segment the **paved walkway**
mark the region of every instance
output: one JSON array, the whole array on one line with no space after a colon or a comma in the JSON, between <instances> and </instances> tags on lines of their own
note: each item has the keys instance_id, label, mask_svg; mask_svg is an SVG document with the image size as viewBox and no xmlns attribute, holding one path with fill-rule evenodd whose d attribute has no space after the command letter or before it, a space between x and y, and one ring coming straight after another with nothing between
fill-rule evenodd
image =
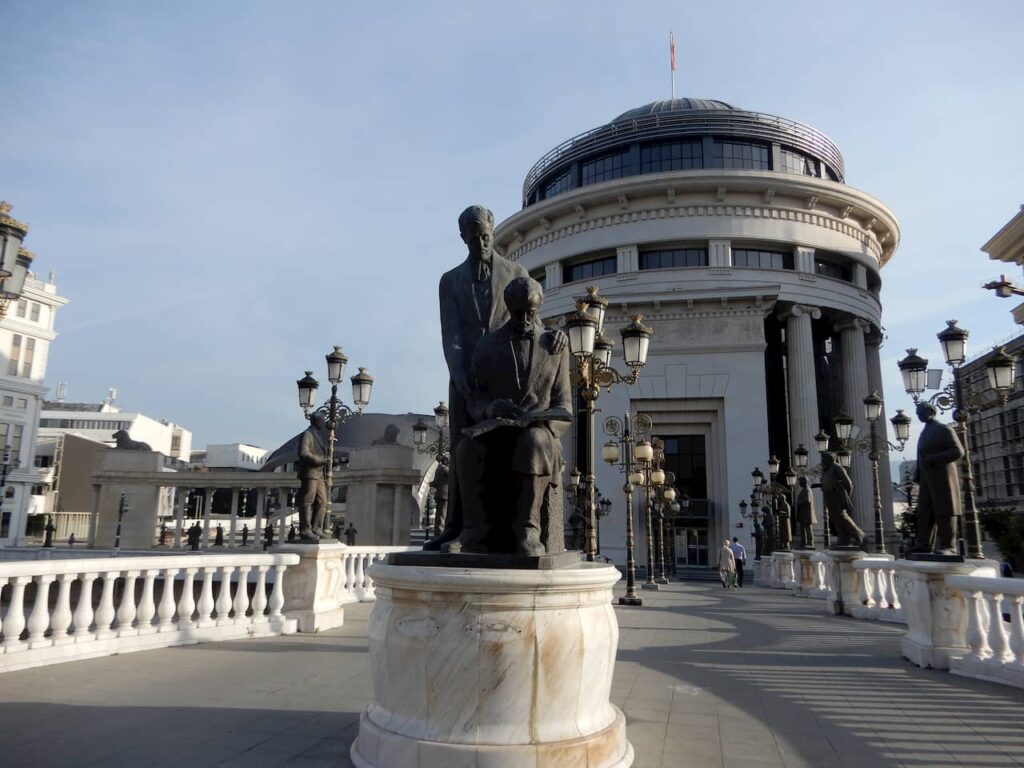
<instances>
[{"instance_id":1,"label":"paved walkway","mask_svg":"<svg viewBox=\"0 0 1024 768\"><path fill-rule=\"evenodd\" d=\"M627 715L629 737L637 751L636 768L803 766L1024 766L1024 692L912 667L899 658L900 627L824 615L823 603L757 587L727 592L713 583L673 584L659 593L645 592L643 608L618 608L621 635L613 698ZM356 733L358 714L372 696L365 631L370 605L350 606L345 627L325 634L185 647L45 667L0 675L0 766L17 767L224 766L304 768L350 766L347 750Z\"/></svg>"}]
</instances>

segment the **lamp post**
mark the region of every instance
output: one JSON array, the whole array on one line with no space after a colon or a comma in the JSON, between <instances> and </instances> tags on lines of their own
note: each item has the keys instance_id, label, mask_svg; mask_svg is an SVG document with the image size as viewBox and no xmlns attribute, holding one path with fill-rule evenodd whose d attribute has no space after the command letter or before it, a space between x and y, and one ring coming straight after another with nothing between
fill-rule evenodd
<instances>
[{"instance_id":1,"label":"lamp post","mask_svg":"<svg viewBox=\"0 0 1024 768\"><path fill-rule=\"evenodd\" d=\"M1006 404L1014 379L1015 358L999 347L985 363L988 383L997 396L994 402L967 396L963 390L961 368L967 357L968 331L959 327L956 320L950 320L937 337L942 346L946 363L951 369L952 379L948 384L929 398L928 402L943 412L951 410L964 451L961 461L962 483L965 511L964 534L968 558L983 559L978 511L976 506L974 481L968 424L970 412L987 405ZM927 386L927 360L919 356L916 349L910 348L907 356L898 362L906 392L917 405Z\"/></svg>"},{"instance_id":2,"label":"lamp post","mask_svg":"<svg viewBox=\"0 0 1024 768\"><path fill-rule=\"evenodd\" d=\"M645 582L642 588L655 590L659 588L654 579L654 562L652 509L649 496L645 488L644 493L645 527L646 545L646 575ZM637 442L634 455L636 460L640 465L639 480L636 484L642 487L646 486L650 466L655 457L655 450L653 445L648 439L642 439ZM636 477L635 473L630 477Z\"/></svg>"},{"instance_id":3,"label":"lamp post","mask_svg":"<svg viewBox=\"0 0 1024 768\"><path fill-rule=\"evenodd\" d=\"M332 351L325 356L331 388L330 398L317 409L316 404L316 395L319 384L310 371L306 371L304 377L296 382L299 394L299 404L308 420L311 411L321 416L326 424L328 431L324 477L328 507L323 516L323 525L325 529L330 520L330 508L333 503L333 487L334 449L337 427L346 422L353 415L361 415L369 401L374 379L362 366L350 379L355 410L346 405L338 396L338 386L342 380L348 359L342 352L340 346L335 345Z\"/></svg>"},{"instance_id":4,"label":"lamp post","mask_svg":"<svg viewBox=\"0 0 1024 768\"><path fill-rule=\"evenodd\" d=\"M645 475L639 468L634 456L633 446L638 438L645 439L652 425L649 417L643 414L630 415L627 411L621 419L614 417L606 418L603 425L604 430L612 439L603 446L602 457L606 463L613 466L618 464L621 472L627 476L623 487L626 503L626 594L618 600L620 605L642 606L642 599L637 595L635 576L636 567L635 558L635 542L633 522L633 493L635 488L643 485Z\"/></svg>"},{"instance_id":5,"label":"lamp post","mask_svg":"<svg viewBox=\"0 0 1024 768\"><path fill-rule=\"evenodd\" d=\"M620 330L624 359L631 372L626 375L611 367L612 342L603 336L604 319L609 301L598 294L596 287L590 287L586 296L576 299L577 311L569 317L566 327L571 352L578 363L572 375L572 382L578 388L585 405L585 419L587 443L583 458L585 478L584 494L587 516L587 524L585 552L587 561L594 561L597 553L596 528L595 465L595 404L601 389L610 390L614 384L623 383L630 385L637 383L640 368L645 365L649 345L653 330L641 323L642 317L638 315Z\"/></svg>"},{"instance_id":6,"label":"lamp post","mask_svg":"<svg viewBox=\"0 0 1024 768\"><path fill-rule=\"evenodd\" d=\"M11 303L17 301L23 293L25 283L34 255L21 245L28 232L28 225L16 220L9 215L12 205L5 201L0 201L0 319L4 318Z\"/></svg>"},{"instance_id":7,"label":"lamp post","mask_svg":"<svg viewBox=\"0 0 1024 768\"><path fill-rule=\"evenodd\" d=\"M670 486L675 480L674 474L663 469L665 455L662 441L654 436L651 441L651 458L642 461L644 476L644 485L649 519L657 521L657 526L653 531L649 531L649 536L653 535L653 540L648 538L648 557L649 573L644 588L656 590L658 584L667 584L669 580L666 571L666 553L669 547L666 543L665 518L666 508L671 512L676 490ZM655 568L658 576L652 575Z\"/></svg>"},{"instance_id":8,"label":"lamp post","mask_svg":"<svg viewBox=\"0 0 1024 768\"><path fill-rule=\"evenodd\" d=\"M428 454L435 457L448 455L450 442L445 438L449 423L449 410L446 404L442 401L433 409L435 425L438 431L438 437L436 441L427 443L429 429L428 425L421 417L412 428L414 443L419 453Z\"/></svg>"}]
</instances>

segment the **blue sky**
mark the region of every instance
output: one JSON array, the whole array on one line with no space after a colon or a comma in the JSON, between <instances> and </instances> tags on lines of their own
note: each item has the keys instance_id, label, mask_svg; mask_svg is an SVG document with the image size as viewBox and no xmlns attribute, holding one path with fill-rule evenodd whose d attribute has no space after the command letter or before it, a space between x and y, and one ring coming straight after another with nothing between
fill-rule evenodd
<instances>
[{"instance_id":1,"label":"blue sky","mask_svg":"<svg viewBox=\"0 0 1024 768\"><path fill-rule=\"evenodd\" d=\"M121 406L192 428L197 448L209 442L249 441L271 448L303 427L293 382L309 367L323 380L323 357L335 343L376 377L372 411L427 411L447 393L436 305L436 278L464 256L455 218L468 203L483 202L501 219L518 210L523 177L537 158L564 139L605 122L625 110L668 95L667 29L674 28L678 49L677 95L712 98L810 123L830 136L845 155L848 183L875 195L896 212L903 243L882 276L887 340L883 353L889 410L906 404L894 364L908 345L941 360L934 334L953 316L972 332L973 351L1015 333L1010 306L977 287L1003 270L978 248L1024 204L1021 126L1024 122L1024 67L1018 48L1024 8L1019 2L603 2L348 2L4 2L0 70L5 90L0 193L33 228L25 244L36 253L38 272L56 271L59 291L72 301L59 315L46 381L67 381L70 400L96 401L116 385Z\"/></svg>"}]
</instances>

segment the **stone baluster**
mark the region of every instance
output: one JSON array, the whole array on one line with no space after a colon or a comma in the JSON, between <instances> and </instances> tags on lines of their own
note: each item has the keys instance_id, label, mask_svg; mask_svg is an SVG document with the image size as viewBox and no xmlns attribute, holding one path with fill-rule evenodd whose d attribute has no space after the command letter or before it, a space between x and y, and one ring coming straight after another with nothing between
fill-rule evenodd
<instances>
[{"instance_id":1,"label":"stone baluster","mask_svg":"<svg viewBox=\"0 0 1024 768\"><path fill-rule=\"evenodd\" d=\"M135 584L141 571L131 570L124 573L124 589L119 607L116 614L117 622L117 631L119 635L134 634L138 632L132 632L134 620L136 616Z\"/></svg>"},{"instance_id":2,"label":"stone baluster","mask_svg":"<svg viewBox=\"0 0 1024 768\"><path fill-rule=\"evenodd\" d=\"M972 591L967 594L967 613L968 623L966 635L966 640L971 650L970 657L979 660L988 659L992 654L986 636L983 612L984 608L984 602L983 593L979 591Z\"/></svg>"},{"instance_id":3,"label":"stone baluster","mask_svg":"<svg viewBox=\"0 0 1024 768\"><path fill-rule=\"evenodd\" d=\"M26 585L32 581L32 576L15 576L13 579L9 605L6 614L3 619L2 629L4 637L3 646L9 651L20 643L20 637L26 626L26 618L24 612L24 594Z\"/></svg>"},{"instance_id":4,"label":"stone baluster","mask_svg":"<svg viewBox=\"0 0 1024 768\"><path fill-rule=\"evenodd\" d=\"M49 596L50 586L55 579L53 574L35 576L36 590L35 600L27 623L29 648L36 647L44 644L44 636L50 622L49 603Z\"/></svg>"},{"instance_id":5,"label":"stone baluster","mask_svg":"<svg viewBox=\"0 0 1024 768\"><path fill-rule=\"evenodd\" d=\"M355 582L355 558L353 554L347 552L343 554L344 579L345 578L344 586L345 591L350 593L354 590Z\"/></svg>"},{"instance_id":6,"label":"stone baluster","mask_svg":"<svg viewBox=\"0 0 1024 768\"><path fill-rule=\"evenodd\" d=\"M231 587L231 577L234 570L234 566L223 566L218 569L221 577L216 603L216 624L220 626L231 623L230 614L232 606Z\"/></svg>"},{"instance_id":7,"label":"stone baluster","mask_svg":"<svg viewBox=\"0 0 1024 768\"><path fill-rule=\"evenodd\" d=\"M269 566L263 565L257 566L257 578L256 585L252 601L252 617L254 622L259 623L267 622L265 611L267 606L266 585L266 576Z\"/></svg>"},{"instance_id":8,"label":"stone baluster","mask_svg":"<svg viewBox=\"0 0 1024 768\"><path fill-rule=\"evenodd\" d=\"M877 581L878 569L870 567L860 571L861 578L859 585L859 591L858 596L860 600L861 604L869 608L875 607L879 604L876 599L877 591Z\"/></svg>"},{"instance_id":9,"label":"stone baluster","mask_svg":"<svg viewBox=\"0 0 1024 768\"><path fill-rule=\"evenodd\" d=\"M249 606L248 581L248 575L252 566L238 566L238 572L233 607L235 623L245 623Z\"/></svg>"},{"instance_id":10,"label":"stone baluster","mask_svg":"<svg viewBox=\"0 0 1024 768\"><path fill-rule=\"evenodd\" d=\"M94 572L81 573L79 597L73 615L73 632L76 642L83 642L88 635L94 618L93 601L93 585L98 574Z\"/></svg>"},{"instance_id":11,"label":"stone baluster","mask_svg":"<svg viewBox=\"0 0 1024 768\"><path fill-rule=\"evenodd\" d=\"M365 582L365 576L364 561L367 556L365 553L360 553L356 555L355 575L354 588L357 591L363 589Z\"/></svg>"},{"instance_id":12,"label":"stone baluster","mask_svg":"<svg viewBox=\"0 0 1024 768\"><path fill-rule=\"evenodd\" d=\"M989 612L988 635L987 640L992 653L992 658L999 663L1006 663L1014 659L1010 649L1008 636L1002 614L1003 594L999 592L992 592L984 594L988 601Z\"/></svg>"},{"instance_id":13,"label":"stone baluster","mask_svg":"<svg viewBox=\"0 0 1024 768\"><path fill-rule=\"evenodd\" d=\"M203 566L203 579L200 597L197 607L198 614L197 619L197 627L206 627L215 625L215 621L211 618L211 614L215 606L214 601L212 584L213 574L216 569L215 566Z\"/></svg>"},{"instance_id":14,"label":"stone baluster","mask_svg":"<svg viewBox=\"0 0 1024 768\"><path fill-rule=\"evenodd\" d=\"M51 619L51 640L56 644L66 641L68 637L68 630L72 621L72 614L70 602L71 585L76 580L77 574L73 573L63 573L58 576L59 585L57 599Z\"/></svg>"},{"instance_id":15,"label":"stone baluster","mask_svg":"<svg viewBox=\"0 0 1024 768\"><path fill-rule=\"evenodd\" d=\"M178 616L178 624L179 628L192 628L194 625L193 615L196 609L196 603L194 597L194 581L198 568L187 567L184 570L185 577L183 587L177 608Z\"/></svg>"},{"instance_id":16,"label":"stone baluster","mask_svg":"<svg viewBox=\"0 0 1024 768\"><path fill-rule=\"evenodd\" d=\"M103 574L103 586L99 604L95 615L96 633L96 638L102 638L114 635L111 626L115 618L114 595L114 587L120 571L108 571Z\"/></svg>"},{"instance_id":17,"label":"stone baluster","mask_svg":"<svg viewBox=\"0 0 1024 768\"><path fill-rule=\"evenodd\" d=\"M284 603L283 583L286 566L282 565L274 565L275 577L272 593L269 600L270 618L274 620L279 621L283 619L282 610Z\"/></svg>"},{"instance_id":18,"label":"stone baluster","mask_svg":"<svg viewBox=\"0 0 1024 768\"><path fill-rule=\"evenodd\" d=\"M893 610L899 610L901 607L898 597L898 591L896 583L898 576L895 567L891 567L887 569L887 575L885 597L886 604Z\"/></svg>"},{"instance_id":19,"label":"stone baluster","mask_svg":"<svg viewBox=\"0 0 1024 768\"><path fill-rule=\"evenodd\" d=\"M152 626L152 620L156 613L156 608L154 600L154 580L159 573L159 569L146 569L142 574L144 580L142 592L139 603L137 617L137 626L140 633L148 633L156 630Z\"/></svg>"},{"instance_id":20,"label":"stone baluster","mask_svg":"<svg viewBox=\"0 0 1024 768\"><path fill-rule=\"evenodd\" d=\"M175 577L180 569L175 567L162 569L162 585L160 601L157 610L158 622L156 628L156 632L164 632L172 630L175 626L173 621L175 612L174 591Z\"/></svg>"},{"instance_id":21,"label":"stone baluster","mask_svg":"<svg viewBox=\"0 0 1024 768\"><path fill-rule=\"evenodd\" d=\"M1022 608L1024 608L1024 596L1018 595L1012 596L1010 631L1010 639L1009 637L1010 648L1014 656L1015 662L1018 667L1024 667L1024 616L1022 616Z\"/></svg>"}]
</instances>

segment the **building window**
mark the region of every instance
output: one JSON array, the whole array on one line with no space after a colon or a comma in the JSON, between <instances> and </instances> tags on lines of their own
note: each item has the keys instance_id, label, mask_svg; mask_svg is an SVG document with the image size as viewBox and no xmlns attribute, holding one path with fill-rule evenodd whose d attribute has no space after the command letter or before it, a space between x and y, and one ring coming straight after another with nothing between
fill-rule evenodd
<instances>
[{"instance_id":1,"label":"building window","mask_svg":"<svg viewBox=\"0 0 1024 768\"><path fill-rule=\"evenodd\" d=\"M698 141L674 141L641 146L641 173L650 173L679 170L701 169L703 165L702 143Z\"/></svg>"},{"instance_id":2,"label":"building window","mask_svg":"<svg viewBox=\"0 0 1024 768\"><path fill-rule=\"evenodd\" d=\"M22 362L22 377L29 378L31 377L32 367L36 342L35 338L27 338L25 342L25 347L24 358Z\"/></svg>"},{"instance_id":3,"label":"building window","mask_svg":"<svg viewBox=\"0 0 1024 768\"><path fill-rule=\"evenodd\" d=\"M45 495L46 491L46 485L33 485L31 488L31 495L38 496Z\"/></svg>"},{"instance_id":4,"label":"building window","mask_svg":"<svg viewBox=\"0 0 1024 768\"><path fill-rule=\"evenodd\" d=\"M4 395L2 402L4 407L13 407L14 402L14 398L12 396L8 396Z\"/></svg>"},{"instance_id":5,"label":"building window","mask_svg":"<svg viewBox=\"0 0 1024 768\"><path fill-rule=\"evenodd\" d=\"M564 266L563 282L569 283L617 273L617 256L610 256L580 263Z\"/></svg>"},{"instance_id":6,"label":"building window","mask_svg":"<svg viewBox=\"0 0 1024 768\"><path fill-rule=\"evenodd\" d=\"M724 140L715 140L712 168L770 170L770 155L769 148L764 145L748 142Z\"/></svg>"},{"instance_id":7,"label":"building window","mask_svg":"<svg viewBox=\"0 0 1024 768\"><path fill-rule=\"evenodd\" d=\"M38 468L45 468L53 466L54 460L54 456L43 456L37 455L34 459L34 466Z\"/></svg>"},{"instance_id":8,"label":"building window","mask_svg":"<svg viewBox=\"0 0 1024 768\"><path fill-rule=\"evenodd\" d=\"M640 252L639 265L640 270L691 267L708 267L708 254L706 248L680 248L676 249L654 250Z\"/></svg>"},{"instance_id":9,"label":"building window","mask_svg":"<svg viewBox=\"0 0 1024 768\"><path fill-rule=\"evenodd\" d=\"M16 408L23 410L28 408L28 402L26 398L20 398L20 397L16 399Z\"/></svg>"},{"instance_id":10,"label":"building window","mask_svg":"<svg viewBox=\"0 0 1024 768\"><path fill-rule=\"evenodd\" d=\"M12 461L20 452L21 443L23 431L23 425L0 422L0 447L10 445L11 451Z\"/></svg>"},{"instance_id":11,"label":"building window","mask_svg":"<svg viewBox=\"0 0 1024 768\"><path fill-rule=\"evenodd\" d=\"M794 150L782 148L780 152L782 172L818 177L819 176L818 165L818 161Z\"/></svg>"},{"instance_id":12,"label":"building window","mask_svg":"<svg viewBox=\"0 0 1024 768\"><path fill-rule=\"evenodd\" d=\"M676 487L681 493L685 492L691 499L707 499L707 476L705 439L703 435L685 435L677 436L663 437L665 460L665 469L672 472L676 478Z\"/></svg>"},{"instance_id":13,"label":"building window","mask_svg":"<svg viewBox=\"0 0 1024 768\"><path fill-rule=\"evenodd\" d=\"M11 350L8 363L8 375L14 376L18 376L18 368L21 356L23 337L19 334L13 334Z\"/></svg>"},{"instance_id":14,"label":"building window","mask_svg":"<svg viewBox=\"0 0 1024 768\"><path fill-rule=\"evenodd\" d=\"M850 267L829 260L815 259L815 272L819 275L840 280L847 282L851 282Z\"/></svg>"},{"instance_id":15,"label":"building window","mask_svg":"<svg viewBox=\"0 0 1024 768\"><path fill-rule=\"evenodd\" d=\"M17 302L16 307L16 316L19 318L26 318L27 303L28 302L22 299Z\"/></svg>"},{"instance_id":16,"label":"building window","mask_svg":"<svg viewBox=\"0 0 1024 768\"><path fill-rule=\"evenodd\" d=\"M37 303L33 302L31 305L30 320L34 322L39 322L40 319L41 305Z\"/></svg>"},{"instance_id":17,"label":"building window","mask_svg":"<svg viewBox=\"0 0 1024 768\"><path fill-rule=\"evenodd\" d=\"M618 178L625 175L627 151L621 151L586 161L581 165L582 185L587 185Z\"/></svg>"},{"instance_id":18,"label":"building window","mask_svg":"<svg viewBox=\"0 0 1024 768\"><path fill-rule=\"evenodd\" d=\"M574 187L574 168L570 167L546 183L543 189L542 199L546 199L557 195L567 191Z\"/></svg>"},{"instance_id":19,"label":"building window","mask_svg":"<svg viewBox=\"0 0 1024 768\"><path fill-rule=\"evenodd\" d=\"M546 289L546 270L543 272L531 275L531 278L535 280L543 288L541 289Z\"/></svg>"},{"instance_id":20,"label":"building window","mask_svg":"<svg viewBox=\"0 0 1024 768\"><path fill-rule=\"evenodd\" d=\"M793 254L788 252L734 248L732 251L734 267L769 269L793 269Z\"/></svg>"}]
</instances>

